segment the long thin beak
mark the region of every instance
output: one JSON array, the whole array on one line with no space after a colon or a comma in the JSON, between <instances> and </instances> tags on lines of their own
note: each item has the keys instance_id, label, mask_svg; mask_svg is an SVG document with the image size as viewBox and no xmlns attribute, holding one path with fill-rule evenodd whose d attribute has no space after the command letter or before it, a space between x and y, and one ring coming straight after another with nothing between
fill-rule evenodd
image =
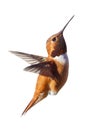
<instances>
[{"instance_id":1,"label":"long thin beak","mask_svg":"<svg viewBox=\"0 0 94 130\"><path fill-rule=\"evenodd\" d=\"M65 29L72 19L73 19L74 15L71 17L71 18L66 24L63 28L59 33L62 34L63 34L63 33Z\"/></svg>"}]
</instances>

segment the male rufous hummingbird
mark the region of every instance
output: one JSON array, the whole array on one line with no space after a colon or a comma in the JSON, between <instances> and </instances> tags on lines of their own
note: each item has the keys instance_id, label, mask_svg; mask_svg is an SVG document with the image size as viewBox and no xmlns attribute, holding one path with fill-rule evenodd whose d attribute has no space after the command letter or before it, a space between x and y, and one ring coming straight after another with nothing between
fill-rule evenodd
<instances>
[{"instance_id":1,"label":"male rufous hummingbird","mask_svg":"<svg viewBox=\"0 0 94 130\"><path fill-rule=\"evenodd\" d=\"M71 18L64 27L61 31L53 35L49 38L48 39L46 43L46 47L48 55L48 57L46 57L30 54L25 53L16 51L9 51L12 53L18 56L23 59L31 65L27 67L23 70L27 71L37 73L39 74L36 85L35 91L32 99L23 112L22 115L26 113L29 109L42 100L48 96L48 94L56 95L58 92L64 85L66 81L68 76L68 72L69 64L67 53L67 48L66 43L64 39L63 33L66 27L73 18L74 16L71 17Z\"/></svg>"}]
</instances>

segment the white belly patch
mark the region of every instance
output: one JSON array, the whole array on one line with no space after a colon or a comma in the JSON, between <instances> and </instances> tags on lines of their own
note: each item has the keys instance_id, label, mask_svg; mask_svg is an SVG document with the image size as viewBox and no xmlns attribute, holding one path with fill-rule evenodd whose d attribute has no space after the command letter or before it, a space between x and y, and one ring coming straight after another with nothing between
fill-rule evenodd
<instances>
[{"instance_id":1,"label":"white belly patch","mask_svg":"<svg viewBox=\"0 0 94 130\"><path fill-rule=\"evenodd\" d=\"M59 56L55 56L57 57L53 58L62 64L64 64L68 63L68 57L66 53Z\"/></svg>"},{"instance_id":2,"label":"white belly patch","mask_svg":"<svg viewBox=\"0 0 94 130\"><path fill-rule=\"evenodd\" d=\"M50 94L48 95L56 95L58 93L50 90L48 93Z\"/></svg>"}]
</instances>

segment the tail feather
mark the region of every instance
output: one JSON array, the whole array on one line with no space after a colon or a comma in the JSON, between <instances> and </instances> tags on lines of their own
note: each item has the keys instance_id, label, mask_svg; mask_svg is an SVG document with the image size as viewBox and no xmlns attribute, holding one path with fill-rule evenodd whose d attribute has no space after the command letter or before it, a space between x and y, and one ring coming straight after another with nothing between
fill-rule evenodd
<instances>
[{"instance_id":1,"label":"tail feather","mask_svg":"<svg viewBox=\"0 0 94 130\"><path fill-rule=\"evenodd\" d=\"M36 101L38 100L36 99L37 100L32 99L29 103L25 109L22 114L23 115L32 107L34 106Z\"/></svg>"},{"instance_id":2,"label":"tail feather","mask_svg":"<svg viewBox=\"0 0 94 130\"><path fill-rule=\"evenodd\" d=\"M47 93L40 93L40 95L38 96L35 95L34 97L29 103L23 112L22 115L24 115L29 109L42 100L49 94Z\"/></svg>"}]
</instances>

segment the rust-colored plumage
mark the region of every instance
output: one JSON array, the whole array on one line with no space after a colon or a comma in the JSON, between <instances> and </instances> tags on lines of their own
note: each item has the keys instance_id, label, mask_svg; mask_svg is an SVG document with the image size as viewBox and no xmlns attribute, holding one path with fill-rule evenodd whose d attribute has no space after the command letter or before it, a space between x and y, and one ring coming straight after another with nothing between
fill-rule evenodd
<instances>
[{"instance_id":1,"label":"rust-colored plumage","mask_svg":"<svg viewBox=\"0 0 94 130\"><path fill-rule=\"evenodd\" d=\"M46 48L48 53L48 57L39 56L30 54L28 54L21 52L13 51L9 51L16 55L28 62L31 65L27 67L24 70L31 72L37 73L39 74L36 85L35 91L32 99L28 105L23 112L22 115L25 113L33 106L37 103L44 99L44 98L48 96L48 94L52 94L54 95L58 93L58 92L62 87L65 83L67 79L68 75L68 71L69 65L67 53L67 47L63 36L63 32L65 28L72 19L75 16L73 16L59 33L55 34L48 39L46 43Z\"/></svg>"}]
</instances>

